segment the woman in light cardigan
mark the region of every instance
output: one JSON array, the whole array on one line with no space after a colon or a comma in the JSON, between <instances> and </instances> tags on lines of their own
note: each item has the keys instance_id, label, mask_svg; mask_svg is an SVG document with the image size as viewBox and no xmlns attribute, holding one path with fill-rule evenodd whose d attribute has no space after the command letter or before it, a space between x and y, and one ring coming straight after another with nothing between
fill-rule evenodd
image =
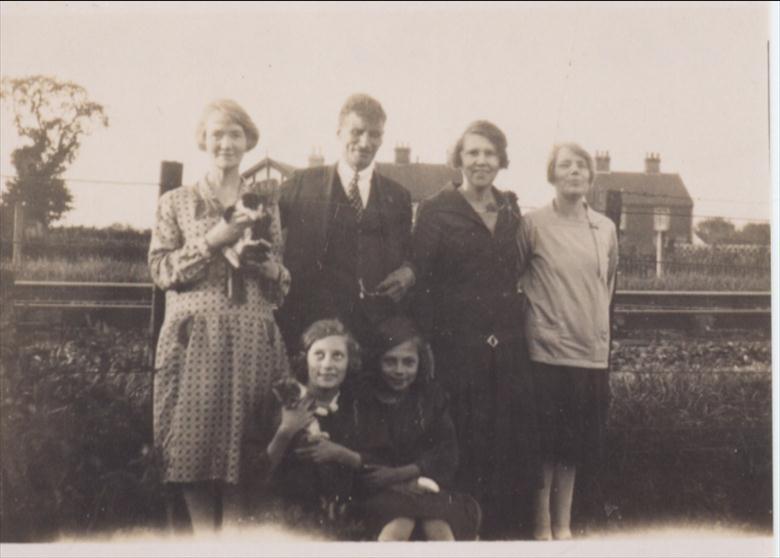
<instances>
[{"instance_id":1,"label":"woman in light cardigan","mask_svg":"<svg viewBox=\"0 0 780 558\"><path fill-rule=\"evenodd\" d=\"M618 254L616 230L612 221L590 208L585 197L595 177L592 157L577 144L567 143L554 146L548 163L547 178L555 189L555 197L549 205L526 215L518 232L518 241L522 264L521 284L528 301L526 320L526 335L532 364L542 451L544 485L536 495L534 537L541 540L571 538L570 516L577 467L588 458L601 453L609 393L607 370L610 338L609 307L614 288Z\"/></svg>"}]
</instances>

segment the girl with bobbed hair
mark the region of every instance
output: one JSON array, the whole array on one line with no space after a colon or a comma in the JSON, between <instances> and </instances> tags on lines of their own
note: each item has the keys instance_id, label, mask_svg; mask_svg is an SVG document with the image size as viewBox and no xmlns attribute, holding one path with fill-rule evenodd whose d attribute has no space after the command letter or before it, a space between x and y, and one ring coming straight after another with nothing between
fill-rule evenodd
<instances>
[{"instance_id":1,"label":"girl with bobbed hair","mask_svg":"<svg viewBox=\"0 0 780 558\"><path fill-rule=\"evenodd\" d=\"M292 506L301 511L316 524L343 519L351 496L354 476L360 465L360 455L348 448L354 447L354 418L352 410L352 391L343 387L347 376L356 375L361 367L360 348L353 336L338 319L314 321L303 333L301 339L301 351L294 366L298 379L306 388L306 396L291 404L278 405L276 431L261 458L260 474L266 478L266 492L270 497L266 505L286 507ZM320 435L305 431L313 421L317 422Z\"/></svg>"},{"instance_id":2,"label":"girl with bobbed hair","mask_svg":"<svg viewBox=\"0 0 780 558\"><path fill-rule=\"evenodd\" d=\"M611 220L591 208L586 201L586 195L595 177L593 162L589 153L576 143L564 143L553 146L547 166L547 179L556 191L551 203L526 215L518 232L518 243L523 271L521 284L528 301L526 317L526 333L532 366L541 438L543 485L536 495L534 537L543 540L572 538L571 513L577 469L586 464L595 466L603 451L609 390L607 370L610 338L609 308L614 289L618 255L616 229Z\"/></svg>"},{"instance_id":3,"label":"girl with bobbed hair","mask_svg":"<svg viewBox=\"0 0 780 558\"><path fill-rule=\"evenodd\" d=\"M257 144L258 130L244 109L232 100L218 100L206 106L197 128L197 144L210 158L210 169L196 184L181 186L160 197L148 258L151 276L156 286L166 291L166 311L157 346L154 382L154 442L161 458L163 480L182 493L195 533L215 530L220 516L224 524L239 520L243 511L244 478L240 473L246 438L258 429L271 428L273 404L272 381L289 371L288 357L273 315L289 290L290 276L281 262L282 239L278 211L278 187L249 183L240 176L239 167L245 152ZM261 217L268 223L268 241L261 240L268 256L262 261L240 260L238 269L226 259L222 250L233 246L252 224ZM251 192L263 200L262 210L251 212L239 206L227 219L225 211ZM236 301L225 288L229 278L239 278L244 288L242 300Z\"/></svg>"},{"instance_id":4,"label":"girl with bobbed hair","mask_svg":"<svg viewBox=\"0 0 780 558\"><path fill-rule=\"evenodd\" d=\"M381 541L408 541L416 525L427 540L474 540L478 534L482 513L477 502L470 496L452 491L452 483L458 464L459 455L455 429L449 413L448 397L434 378L433 360L431 350L410 319L396 315L379 325L377 351L366 369L355 405L356 442L362 461L361 487L363 496L360 508L371 536Z\"/></svg>"},{"instance_id":5,"label":"girl with bobbed hair","mask_svg":"<svg viewBox=\"0 0 780 558\"><path fill-rule=\"evenodd\" d=\"M230 99L218 99L210 103L205 107L200 119L196 128L196 140L198 146L201 151L206 151L207 147L207 139L206 135L208 119L215 113L219 113L238 125L243 129L246 140L246 150L250 151L256 146L259 140L259 131L249 115L239 104Z\"/></svg>"}]
</instances>

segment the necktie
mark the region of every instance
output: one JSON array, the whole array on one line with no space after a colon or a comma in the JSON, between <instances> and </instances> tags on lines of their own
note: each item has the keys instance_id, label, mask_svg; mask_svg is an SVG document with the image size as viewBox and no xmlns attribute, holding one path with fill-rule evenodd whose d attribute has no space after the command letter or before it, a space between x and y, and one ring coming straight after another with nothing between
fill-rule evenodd
<instances>
[{"instance_id":1,"label":"necktie","mask_svg":"<svg viewBox=\"0 0 780 558\"><path fill-rule=\"evenodd\" d=\"M358 173L356 172L350 184L348 194L349 200L351 205L355 211L358 220L360 220L362 216L363 210L363 205L358 188Z\"/></svg>"}]
</instances>

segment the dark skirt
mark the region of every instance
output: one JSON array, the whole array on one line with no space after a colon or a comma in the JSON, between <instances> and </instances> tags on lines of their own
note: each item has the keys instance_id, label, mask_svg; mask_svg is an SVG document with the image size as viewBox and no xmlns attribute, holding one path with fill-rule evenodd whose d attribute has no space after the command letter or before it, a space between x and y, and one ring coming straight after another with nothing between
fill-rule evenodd
<instances>
[{"instance_id":1,"label":"dark skirt","mask_svg":"<svg viewBox=\"0 0 780 558\"><path fill-rule=\"evenodd\" d=\"M436 378L447 390L451 404L450 410L457 432L460 451L460 462L455 484L457 489L475 496L483 506L506 496L516 501L527 497L530 491L540 486L539 442L530 365L523 340L507 338L493 348L482 340L465 337L454 336L446 341L442 339L433 345L436 364Z\"/></svg>"},{"instance_id":2,"label":"dark skirt","mask_svg":"<svg viewBox=\"0 0 780 558\"><path fill-rule=\"evenodd\" d=\"M470 495L453 492L426 493L420 494L403 489L387 489L366 498L358 508L372 538L376 538L384 526L394 519L403 517L415 520L442 520L448 523L456 540L475 540L479 531L481 520L481 510L479 504Z\"/></svg>"},{"instance_id":3,"label":"dark skirt","mask_svg":"<svg viewBox=\"0 0 780 558\"><path fill-rule=\"evenodd\" d=\"M543 460L550 462L579 466L600 462L603 457L606 433L606 422L609 399L609 379L607 370L558 366L533 362L537 413Z\"/></svg>"},{"instance_id":4,"label":"dark skirt","mask_svg":"<svg viewBox=\"0 0 780 558\"><path fill-rule=\"evenodd\" d=\"M519 335L499 337L497 346L491 346L482 338L471 336L439 337L433 345L437 379L446 389L450 397L450 409L458 437L460 460L454 483L457 490L475 496L484 514L482 539L518 538L530 532L535 490L542 486L541 465L531 369L524 341Z\"/></svg>"}]
</instances>

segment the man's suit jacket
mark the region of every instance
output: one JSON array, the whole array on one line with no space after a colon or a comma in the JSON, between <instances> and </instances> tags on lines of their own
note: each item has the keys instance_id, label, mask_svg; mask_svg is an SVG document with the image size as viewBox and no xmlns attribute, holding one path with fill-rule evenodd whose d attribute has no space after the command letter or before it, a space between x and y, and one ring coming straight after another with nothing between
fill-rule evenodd
<instances>
[{"instance_id":1,"label":"man's suit jacket","mask_svg":"<svg viewBox=\"0 0 780 558\"><path fill-rule=\"evenodd\" d=\"M297 344L300 335L310 320L307 308L319 307L320 297L330 297L333 286L324 284L322 273L326 256L329 226L332 219L338 218L334 196L335 189L340 187L335 165L309 168L297 171L281 187L280 211L282 228L285 235L284 263L292 275L292 286L284 304L278 313L279 322L288 344ZM412 211L410 194L402 185L378 173L375 169L372 180L370 200L378 210L384 237L383 246L384 253L377 260L382 268L380 274L383 278L403 264L410 262ZM361 332L354 332L359 338Z\"/></svg>"}]
</instances>

